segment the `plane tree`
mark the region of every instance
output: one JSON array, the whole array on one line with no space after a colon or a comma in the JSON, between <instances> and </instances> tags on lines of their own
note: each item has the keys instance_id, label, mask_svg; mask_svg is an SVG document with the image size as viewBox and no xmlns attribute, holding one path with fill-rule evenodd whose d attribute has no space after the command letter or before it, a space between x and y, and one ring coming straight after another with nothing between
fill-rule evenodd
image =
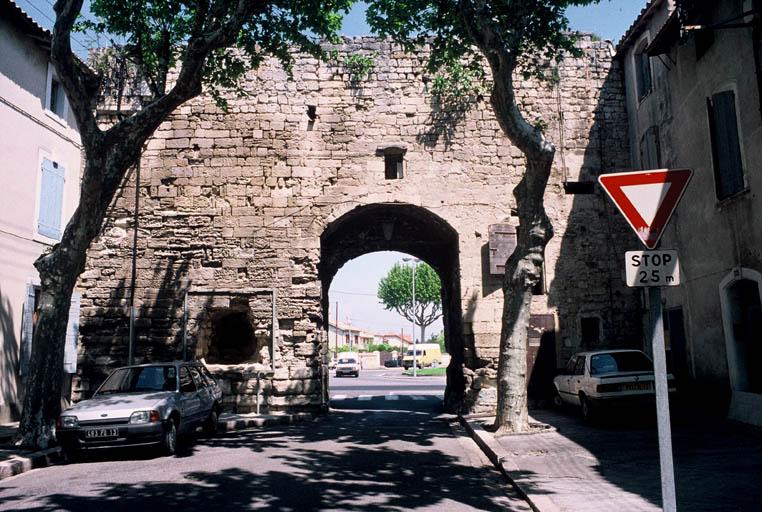
<instances>
[{"instance_id":1,"label":"plane tree","mask_svg":"<svg viewBox=\"0 0 762 512\"><path fill-rule=\"evenodd\" d=\"M207 90L224 106L223 91L234 87L248 70L255 68L268 56L278 57L288 68L293 50L301 50L321 57L320 38L335 39L351 0L90 0L90 13L84 21L81 15L83 0L57 0L54 6L56 17L52 32L51 57L58 78L65 90L80 133L85 159L78 205L57 244L34 262L40 276L41 290L17 444L44 449L51 442L55 420L59 414L66 328L71 296L79 275L84 271L87 249L100 231L107 210L129 170L138 162L144 143L176 108ZM120 43L112 49L141 85L140 100L128 111L120 112L114 123L104 128L95 112L108 83L108 71L99 66L89 67L72 53L71 36L80 26L108 35Z\"/></svg>"},{"instance_id":2,"label":"plane tree","mask_svg":"<svg viewBox=\"0 0 762 512\"><path fill-rule=\"evenodd\" d=\"M425 42L430 45L429 71L438 75L434 85L442 91L454 91L456 98L469 93L469 80L489 90L490 102L503 133L526 157L521 179L513 191L519 220L516 249L507 260L502 287L504 296L498 367L498 400L495 427L499 433L527 430L526 364L527 336L532 290L541 278L545 247L553 235L553 228L544 208L543 199L555 153L554 144L544 135L542 123L529 121L516 96L517 78L552 79L552 65L566 54L578 55L574 34L569 32L565 12L568 6L597 3L597 0L406 0L370 0L367 16L369 24L377 31L412 51Z\"/></svg>"},{"instance_id":3,"label":"plane tree","mask_svg":"<svg viewBox=\"0 0 762 512\"><path fill-rule=\"evenodd\" d=\"M386 309L395 311L409 321L413 322L420 327L420 339L422 343L425 339L426 328L442 316L441 301L441 282L435 270L427 264L423 262L415 266L395 264L384 278L379 282L377 295ZM413 272L415 272L415 303L413 299Z\"/></svg>"}]
</instances>

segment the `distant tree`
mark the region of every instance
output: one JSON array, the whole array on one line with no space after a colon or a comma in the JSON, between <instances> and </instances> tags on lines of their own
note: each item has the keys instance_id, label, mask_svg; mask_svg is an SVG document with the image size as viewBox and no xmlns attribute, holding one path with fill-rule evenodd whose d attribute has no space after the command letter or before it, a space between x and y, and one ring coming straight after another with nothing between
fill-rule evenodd
<instances>
[{"instance_id":1,"label":"distant tree","mask_svg":"<svg viewBox=\"0 0 762 512\"><path fill-rule=\"evenodd\" d=\"M435 343L439 345L442 353L447 353L445 342L444 332L440 332L432 335L426 343Z\"/></svg>"},{"instance_id":2,"label":"distant tree","mask_svg":"<svg viewBox=\"0 0 762 512\"><path fill-rule=\"evenodd\" d=\"M504 301L498 365L498 400L495 427L499 433L529 429L526 390L527 332L533 288L541 279L545 247L553 235L553 229L545 210L543 200L555 153L555 146L544 134L544 121L525 117L527 113L515 93L515 77L553 80L553 66L566 54L576 55L575 34L570 32L565 12L569 6L597 3L598 0L407 0L368 0L367 20L372 28L412 51L427 42L431 48L428 63L429 72L437 74L433 83L439 96L451 98L458 107L479 96L473 93L483 87L490 92L490 102L503 133L525 156L523 174L513 191L518 219L517 246L506 262L503 284ZM485 67L489 69L492 80L484 83Z\"/></svg>"},{"instance_id":3,"label":"distant tree","mask_svg":"<svg viewBox=\"0 0 762 512\"><path fill-rule=\"evenodd\" d=\"M95 111L104 91L106 73L99 68L91 68L75 57L71 47L71 34L78 20L84 0L57 0L54 6L56 16L52 37L51 58L78 125L85 156L79 203L59 242L35 262L41 281L40 304L34 334L18 442L25 446L43 448L52 440L55 421L60 411L65 335L71 296L79 275L84 271L87 249L100 231L106 212L128 171L139 159L144 143L176 108L207 90L223 106L222 91L233 89L249 69L255 68L268 56L276 56L289 68L292 50L299 50L322 56L318 38L336 39L341 23L341 12L350 8L351 0L91 0L90 8L93 18L84 22L85 28L112 35L123 43L117 49L118 56L136 75L136 81L145 85L140 92L142 101L132 110L118 112L118 121L108 127L103 126Z\"/></svg>"},{"instance_id":4,"label":"distant tree","mask_svg":"<svg viewBox=\"0 0 762 512\"><path fill-rule=\"evenodd\" d=\"M373 352L377 351L380 352L392 352L397 349L391 345L387 343L381 343L379 344L369 344L367 347L367 352Z\"/></svg>"},{"instance_id":5,"label":"distant tree","mask_svg":"<svg viewBox=\"0 0 762 512\"><path fill-rule=\"evenodd\" d=\"M379 283L377 296L387 310L393 310L408 320L420 326L420 340L425 340L426 328L442 316L441 305L441 283L436 271L426 263L421 263L416 266L415 279L415 307L413 307L413 266L407 265L395 264L386 276Z\"/></svg>"}]
</instances>

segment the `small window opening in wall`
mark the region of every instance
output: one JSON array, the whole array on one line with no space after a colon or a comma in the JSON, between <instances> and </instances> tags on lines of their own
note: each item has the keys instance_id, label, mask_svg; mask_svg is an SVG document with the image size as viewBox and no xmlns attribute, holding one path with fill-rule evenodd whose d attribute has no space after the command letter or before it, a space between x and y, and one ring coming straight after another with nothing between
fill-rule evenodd
<instances>
[{"instance_id":1,"label":"small window opening in wall","mask_svg":"<svg viewBox=\"0 0 762 512\"><path fill-rule=\"evenodd\" d=\"M564 190L566 194L570 194L574 195L579 194L594 194L595 190L595 182L591 181L564 181Z\"/></svg>"},{"instance_id":2,"label":"small window opening in wall","mask_svg":"<svg viewBox=\"0 0 762 512\"><path fill-rule=\"evenodd\" d=\"M385 179L389 180L394 179L402 179L404 176L404 155L406 152L406 147L401 145L390 145L388 146L378 146L376 154L379 155L383 155L385 164Z\"/></svg>"},{"instance_id":3,"label":"small window opening in wall","mask_svg":"<svg viewBox=\"0 0 762 512\"><path fill-rule=\"evenodd\" d=\"M307 131L312 131L317 117L316 109L316 105L307 105L307 114L308 118Z\"/></svg>"},{"instance_id":4,"label":"small window opening in wall","mask_svg":"<svg viewBox=\"0 0 762 512\"><path fill-rule=\"evenodd\" d=\"M65 92L61 83L57 77L51 65L48 71L48 85L46 106L49 111L61 118L65 118Z\"/></svg>"},{"instance_id":5,"label":"small window opening in wall","mask_svg":"<svg viewBox=\"0 0 762 512\"><path fill-rule=\"evenodd\" d=\"M647 42L644 41L635 53L634 60L635 71L638 100L641 100L652 92L652 80L650 63L650 59L646 51Z\"/></svg>"},{"instance_id":6,"label":"small window opening in wall","mask_svg":"<svg viewBox=\"0 0 762 512\"><path fill-rule=\"evenodd\" d=\"M582 345L592 345L597 344L600 340L600 319L597 317L582 317L580 325L581 329L581 341Z\"/></svg>"},{"instance_id":7,"label":"small window opening in wall","mask_svg":"<svg viewBox=\"0 0 762 512\"><path fill-rule=\"evenodd\" d=\"M546 291L545 280L545 273L544 262L540 269L540 275L539 280L535 284L532 289L532 295L545 295Z\"/></svg>"},{"instance_id":8,"label":"small window opening in wall","mask_svg":"<svg viewBox=\"0 0 762 512\"><path fill-rule=\"evenodd\" d=\"M402 154L385 154L385 179L402 179L404 176L404 163Z\"/></svg>"}]
</instances>

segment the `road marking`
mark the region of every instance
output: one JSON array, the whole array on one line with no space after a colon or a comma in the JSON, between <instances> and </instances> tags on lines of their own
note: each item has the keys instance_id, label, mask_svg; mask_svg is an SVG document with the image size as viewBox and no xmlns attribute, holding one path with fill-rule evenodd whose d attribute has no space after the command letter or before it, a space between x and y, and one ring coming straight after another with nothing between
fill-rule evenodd
<instances>
[{"instance_id":1,"label":"road marking","mask_svg":"<svg viewBox=\"0 0 762 512\"><path fill-rule=\"evenodd\" d=\"M372 399L372 396L368 395L360 395L358 398L358 400L363 401L368 401Z\"/></svg>"},{"instance_id":2,"label":"road marking","mask_svg":"<svg viewBox=\"0 0 762 512\"><path fill-rule=\"evenodd\" d=\"M385 398L387 400L399 400L399 396L398 395L390 394L388 395L386 395Z\"/></svg>"},{"instance_id":3,"label":"road marking","mask_svg":"<svg viewBox=\"0 0 762 512\"><path fill-rule=\"evenodd\" d=\"M332 400L337 400L337 401L341 400L345 400L347 397L347 395L334 395L332 398Z\"/></svg>"}]
</instances>

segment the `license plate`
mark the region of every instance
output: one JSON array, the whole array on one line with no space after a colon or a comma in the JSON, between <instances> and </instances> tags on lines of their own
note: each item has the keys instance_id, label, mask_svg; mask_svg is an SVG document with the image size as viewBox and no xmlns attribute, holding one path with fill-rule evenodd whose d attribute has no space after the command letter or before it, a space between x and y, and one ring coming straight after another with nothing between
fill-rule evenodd
<instances>
[{"instance_id":1,"label":"license plate","mask_svg":"<svg viewBox=\"0 0 762 512\"><path fill-rule=\"evenodd\" d=\"M118 437L118 428L94 428L85 430L85 438L99 438Z\"/></svg>"},{"instance_id":2,"label":"license plate","mask_svg":"<svg viewBox=\"0 0 762 512\"><path fill-rule=\"evenodd\" d=\"M652 383L648 382L640 382L638 383L628 383L623 385L623 389L627 391L635 391L652 390Z\"/></svg>"}]
</instances>

